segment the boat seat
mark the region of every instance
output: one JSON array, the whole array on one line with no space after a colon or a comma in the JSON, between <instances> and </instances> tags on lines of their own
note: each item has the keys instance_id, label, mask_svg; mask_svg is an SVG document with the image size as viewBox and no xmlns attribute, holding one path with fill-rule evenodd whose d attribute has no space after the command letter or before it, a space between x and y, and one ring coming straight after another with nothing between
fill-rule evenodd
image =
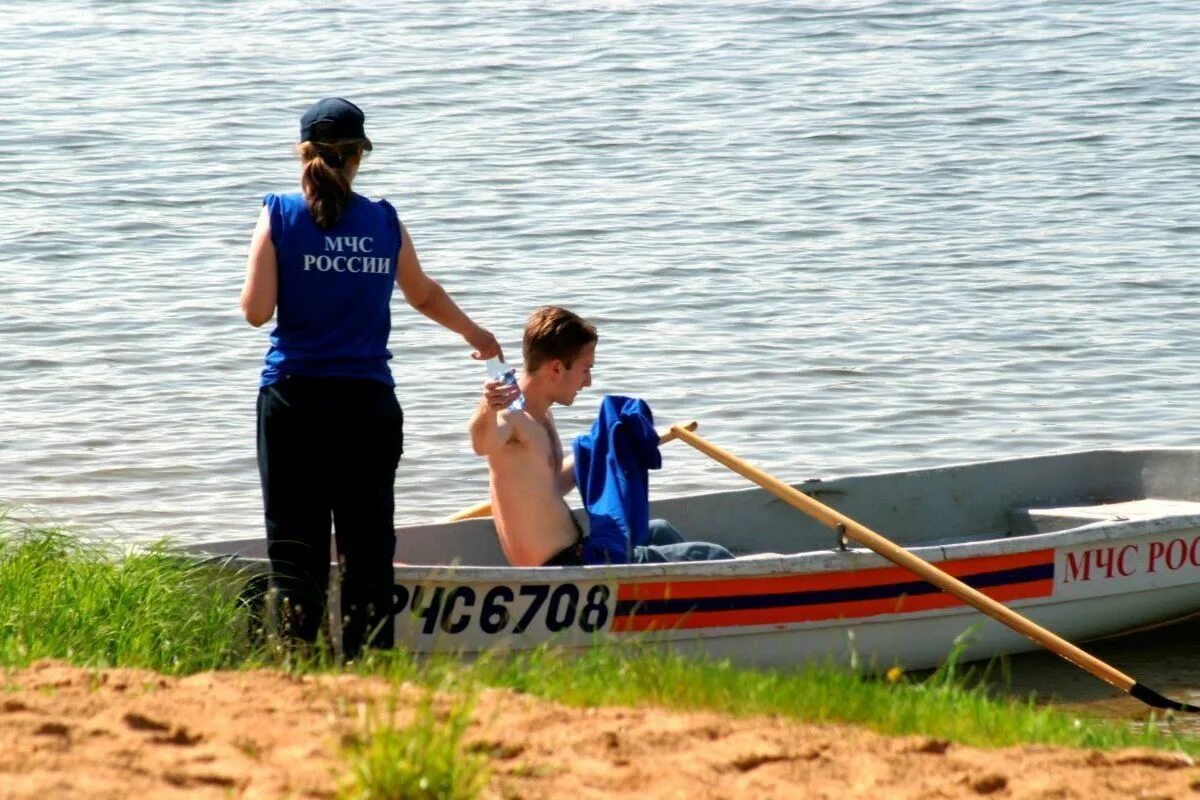
<instances>
[{"instance_id":1,"label":"boat seat","mask_svg":"<svg viewBox=\"0 0 1200 800\"><path fill-rule=\"evenodd\" d=\"M1098 504L1044 507L1038 506L1020 506L1010 509L1010 530L1014 536L1061 531L1101 521L1120 521L1184 515L1200 515L1200 501L1151 498L1129 500L1108 502Z\"/></svg>"}]
</instances>

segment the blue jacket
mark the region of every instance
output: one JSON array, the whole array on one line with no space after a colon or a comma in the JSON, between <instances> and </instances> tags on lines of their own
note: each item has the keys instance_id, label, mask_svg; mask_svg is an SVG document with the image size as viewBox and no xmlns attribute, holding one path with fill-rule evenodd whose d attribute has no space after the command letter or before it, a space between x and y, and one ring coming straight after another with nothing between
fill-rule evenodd
<instances>
[{"instance_id":1,"label":"blue jacket","mask_svg":"<svg viewBox=\"0 0 1200 800\"><path fill-rule=\"evenodd\" d=\"M589 564L628 563L630 547L647 544L649 535L648 469L660 469L659 437L653 426L653 417L650 407L641 399L607 395L602 400L598 416L589 433L577 437L573 444L576 483L589 518L590 534L584 545L584 561Z\"/></svg>"}]
</instances>

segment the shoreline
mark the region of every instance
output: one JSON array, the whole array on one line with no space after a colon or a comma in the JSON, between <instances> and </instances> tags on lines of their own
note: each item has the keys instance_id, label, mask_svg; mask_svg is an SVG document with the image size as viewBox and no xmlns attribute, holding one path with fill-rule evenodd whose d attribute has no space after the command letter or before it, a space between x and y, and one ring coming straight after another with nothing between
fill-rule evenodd
<instances>
[{"instance_id":1,"label":"shoreline","mask_svg":"<svg viewBox=\"0 0 1200 800\"><path fill-rule=\"evenodd\" d=\"M1166 774L1180 792L1200 786L1200 738L1106 721L994 695L952 660L929 676L891 672L884 678L824 665L758 672L661 651L596 648L575 654L546 648L463 661L450 657L421 659L405 651L369 651L360 663L341 665L319 651L307 657L276 651L260 641L235 583L218 590L212 571L162 549L118 551L54 529L28 529L5 523L0 528L0 661L4 668L4 692L0 694L0 799L46 797L341 797L359 800L405 796L431 774L455 789L432 797L599 797L632 792L645 797L701 796L953 797L1004 792L1019 784L1038 797L1120 797L1104 787L1156 787ZM346 780L375 780L381 776L408 789L342 792ZM1032 759L1043 765L1035 775L1021 765Z\"/></svg>"},{"instance_id":2,"label":"shoreline","mask_svg":"<svg viewBox=\"0 0 1200 800\"><path fill-rule=\"evenodd\" d=\"M853 725L800 723L775 716L736 717L701 711L670 711L655 707L572 707L504 689L486 689L476 698L464 741L466 751L485 759L486 781L479 796L486 798L698 797L918 798L923 797L1089 798L1184 797L1200 791L1200 767L1187 755L1139 748L1110 751L1027 745L992 749L971 747L928 736L886 736ZM5 673L5 695L0 707L0 800L154 798L336 798L350 771L340 749L371 714L390 706L397 726L412 720L423 694L419 686L379 678L344 675L289 675L270 670L204 672L180 678L134 669L91 670L47 660Z\"/></svg>"}]
</instances>

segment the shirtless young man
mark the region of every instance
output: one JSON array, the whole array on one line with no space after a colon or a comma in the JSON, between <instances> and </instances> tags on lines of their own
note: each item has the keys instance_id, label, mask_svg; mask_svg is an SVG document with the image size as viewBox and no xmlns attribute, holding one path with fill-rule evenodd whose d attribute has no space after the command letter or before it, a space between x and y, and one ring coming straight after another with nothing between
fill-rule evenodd
<instances>
[{"instance_id":1,"label":"shirtless young man","mask_svg":"<svg viewBox=\"0 0 1200 800\"><path fill-rule=\"evenodd\" d=\"M475 453L488 458L493 516L504 553L512 566L548 566L582 564L581 532L562 497L575 487L573 458L564 460L562 445L549 407L553 404L572 405L580 389L590 386L598 336L594 327L567 309L549 306L536 309L527 322L523 339L524 373L515 387L495 380L485 383L485 393L471 421L470 433ZM521 394L525 405L520 411L507 408Z\"/></svg>"}]
</instances>

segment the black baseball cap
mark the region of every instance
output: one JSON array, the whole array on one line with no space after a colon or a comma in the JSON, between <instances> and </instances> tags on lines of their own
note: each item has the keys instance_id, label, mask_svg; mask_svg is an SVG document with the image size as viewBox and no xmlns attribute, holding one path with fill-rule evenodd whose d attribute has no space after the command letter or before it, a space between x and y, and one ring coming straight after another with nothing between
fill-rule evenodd
<instances>
[{"instance_id":1,"label":"black baseball cap","mask_svg":"<svg viewBox=\"0 0 1200 800\"><path fill-rule=\"evenodd\" d=\"M300 121L300 141L327 142L348 139L362 139L367 141L366 149L371 149L371 145L364 132L364 123L365 117L361 109L353 103L342 98L325 98L316 102L305 112Z\"/></svg>"}]
</instances>

